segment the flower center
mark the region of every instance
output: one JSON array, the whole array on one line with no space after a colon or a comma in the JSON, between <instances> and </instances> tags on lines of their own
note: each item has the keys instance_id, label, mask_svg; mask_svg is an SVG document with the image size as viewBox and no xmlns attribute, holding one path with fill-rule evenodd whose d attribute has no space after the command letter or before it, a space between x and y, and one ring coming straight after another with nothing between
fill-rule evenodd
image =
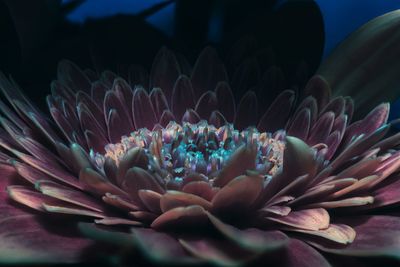
<instances>
[{"instance_id":1,"label":"flower center","mask_svg":"<svg viewBox=\"0 0 400 267\"><path fill-rule=\"evenodd\" d=\"M123 136L120 143L106 145L104 155L97 153L91 152L91 156L99 169L103 169L106 159L111 159L118 166L130 149L138 147L143 148L149 159L149 169L154 168L160 168L167 171L169 177L178 180L187 175L194 172L200 173L207 176L209 179L215 177L219 170L225 166L234 152L241 146L252 145L257 149L256 166L256 171L263 175L267 178L273 175L278 170L282 163L283 159L283 153L285 145L283 139L284 133L280 133L273 135L270 133L259 133L256 128L251 128L241 131L234 129L232 124L228 124L219 128L209 125L206 121L202 121L196 124L185 123L181 125L175 122L171 122L164 128L152 131L145 129L141 129L133 132L128 136Z\"/></svg>"}]
</instances>

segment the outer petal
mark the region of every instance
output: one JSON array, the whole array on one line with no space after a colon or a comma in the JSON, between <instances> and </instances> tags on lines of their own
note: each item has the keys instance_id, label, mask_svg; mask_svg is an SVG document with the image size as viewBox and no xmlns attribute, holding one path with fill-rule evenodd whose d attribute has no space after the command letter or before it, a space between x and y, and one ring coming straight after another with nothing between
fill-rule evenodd
<instances>
[{"instance_id":1,"label":"outer petal","mask_svg":"<svg viewBox=\"0 0 400 267\"><path fill-rule=\"evenodd\" d=\"M355 240L350 244L344 246L326 242L321 242L321 240L310 240L309 242L317 248L326 252L343 255L352 256L370 257L383 256L388 256L400 259L399 249L400 251L400 218L389 216L380 216L359 216L355 218L343 220L339 221L351 226L356 232Z\"/></svg>"}]
</instances>

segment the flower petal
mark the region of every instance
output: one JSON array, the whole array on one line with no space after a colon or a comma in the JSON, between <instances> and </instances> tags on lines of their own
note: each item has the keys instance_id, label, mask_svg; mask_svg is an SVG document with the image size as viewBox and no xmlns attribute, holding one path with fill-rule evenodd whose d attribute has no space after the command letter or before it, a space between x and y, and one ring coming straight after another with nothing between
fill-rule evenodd
<instances>
[{"instance_id":1,"label":"flower petal","mask_svg":"<svg viewBox=\"0 0 400 267\"><path fill-rule=\"evenodd\" d=\"M50 264L75 263L81 263L85 261L81 254L95 242L86 238L77 237L73 230L73 225L60 221L44 222L36 216L26 214L24 215L12 216L0 219L0 265L26 265L35 264L39 265Z\"/></svg>"},{"instance_id":2,"label":"flower petal","mask_svg":"<svg viewBox=\"0 0 400 267\"><path fill-rule=\"evenodd\" d=\"M219 187L223 187L236 177L244 174L246 170L251 170L255 169L256 160L256 152L257 152L255 148L250 146L242 146L236 150L230 157L226 164L215 179L214 181L214 185Z\"/></svg>"},{"instance_id":3,"label":"flower petal","mask_svg":"<svg viewBox=\"0 0 400 267\"><path fill-rule=\"evenodd\" d=\"M263 187L264 178L261 176L239 176L232 180L226 185L219 190L212 200L213 210L220 212L234 211L239 212L248 207L251 206L258 197Z\"/></svg>"},{"instance_id":4,"label":"flower petal","mask_svg":"<svg viewBox=\"0 0 400 267\"><path fill-rule=\"evenodd\" d=\"M178 264L186 264L195 263L199 261L189 256L178 241L173 237L165 233L159 232L152 229L142 228L132 228L133 239L137 248L150 260L156 263L164 265L171 264L171 266L175 266Z\"/></svg>"},{"instance_id":5,"label":"flower petal","mask_svg":"<svg viewBox=\"0 0 400 267\"><path fill-rule=\"evenodd\" d=\"M236 129L241 130L243 130L247 128L247 127L251 127L256 126L258 119L258 102L257 97L253 91L247 91L246 93L241 99L237 108L237 112L236 112L234 124Z\"/></svg>"},{"instance_id":6,"label":"flower petal","mask_svg":"<svg viewBox=\"0 0 400 267\"><path fill-rule=\"evenodd\" d=\"M286 251L285 260L286 261L284 266L291 267L305 267L314 266L327 267L331 267L331 266L327 259L316 250L302 241L297 239L291 238Z\"/></svg>"},{"instance_id":7,"label":"flower petal","mask_svg":"<svg viewBox=\"0 0 400 267\"><path fill-rule=\"evenodd\" d=\"M136 129L146 128L151 130L157 122L156 114L154 111L150 98L147 93L143 88L139 87L135 89L133 94L132 109L133 118L134 124ZM126 134L129 132L125 133Z\"/></svg>"},{"instance_id":8,"label":"flower petal","mask_svg":"<svg viewBox=\"0 0 400 267\"><path fill-rule=\"evenodd\" d=\"M244 249L250 250L259 253L263 253L267 251L271 251L276 250L287 244L288 238L285 234L279 231L265 231L254 228L250 228L241 230L230 225L224 223L213 215L207 212L208 217L216 229L221 232L224 236L228 238Z\"/></svg>"},{"instance_id":9,"label":"flower petal","mask_svg":"<svg viewBox=\"0 0 400 267\"><path fill-rule=\"evenodd\" d=\"M216 87L215 89L215 93L217 97L218 103L218 109L226 119L228 122L233 123L235 117L236 111L235 100L233 94L229 85L227 82L219 82Z\"/></svg>"},{"instance_id":10,"label":"flower petal","mask_svg":"<svg viewBox=\"0 0 400 267\"><path fill-rule=\"evenodd\" d=\"M359 216L339 221L352 227L356 233L356 237L353 242L344 246L333 243L322 242L321 240L312 239L308 242L322 251L341 255L365 257L388 256L399 259L400 241L399 237L400 233L400 218L389 216L372 215L374 216Z\"/></svg>"},{"instance_id":11,"label":"flower petal","mask_svg":"<svg viewBox=\"0 0 400 267\"><path fill-rule=\"evenodd\" d=\"M193 87L196 99L199 99L201 95L205 92L209 90L213 90L219 82L228 80L227 74L225 68L223 64L219 58L215 49L210 47L206 47L201 53L198 58L192 71L191 80Z\"/></svg>"},{"instance_id":12,"label":"flower petal","mask_svg":"<svg viewBox=\"0 0 400 267\"><path fill-rule=\"evenodd\" d=\"M177 230L183 227L190 227L194 225L198 226L203 225L208 221L205 211L202 207L196 205L192 206L184 207L179 207L169 210L161 215L155 219L151 225L151 227L158 230L167 229L173 229Z\"/></svg>"},{"instance_id":13,"label":"flower petal","mask_svg":"<svg viewBox=\"0 0 400 267\"><path fill-rule=\"evenodd\" d=\"M293 104L295 99L295 95L293 91L289 90L286 90L279 94L279 95L270 106L261 118L258 124L257 128L262 132L274 132L280 129L284 128L291 110Z\"/></svg>"},{"instance_id":14,"label":"flower petal","mask_svg":"<svg viewBox=\"0 0 400 267\"><path fill-rule=\"evenodd\" d=\"M187 76L181 75L177 80L174 86L172 97L172 101L171 106L172 111L177 118L182 118L187 109L194 109L195 107L195 98L192 86L190 80Z\"/></svg>"},{"instance_id":15,"label":"flower petal","mask_svg":"<svg viewBox=\"0 0 400 267\"><path fill-rule=\"evenodd\" d=\"M154 191L158 193L164 193L164 190L154 177L147 171L141 168L137 167L133 167L128 170L122 183L122 188L127 192L128 192L130 197L136 202L140 203L140 199L138 194L140 190L145 189Z\"/></svg>"},{"instance_id":16,"label":"flower petal","mask_svg":"<svg viewBox=\"0 0 400 267\"><path fill-rule=\"evenodd\" d=\"M175 82L181 73L177 60L173 52L164 47L162 47L155 57L151 70L150 75L150 88L154 88L158 87L162 89L165 95L167 102L171 104L171 98Z\"/></svg>"},{"instance_id":17,"label":"flower petal","mask_svg":"<svg viewBox=\"0 0 400 267\"><path fill-rule=\"evenodd\" d=\"M310 209L295 211L293 211L286 216L276 216L274 217L268 216L267 219L278 223L296 228L307 230L312 230L317 231L315 230L325 229L329 227L330 218L328 213L325 209L319 208L314 209Z\"/></svg>"},{"instance_id":18,"label":"flower petal","mask_svg":"<svg viewBox=\"0 0 400 267\"><path fill-rule=\"evenodd\" d=\"M165 212L174 208L181 207L185 207L195 205L201 206L202 207L206 210L210 210L211 208L211 203L203 198L193 194L178 191L174 191L170 190L163 194L160 200L160 206L162 211Z\"/></svg>"}]
</instances>

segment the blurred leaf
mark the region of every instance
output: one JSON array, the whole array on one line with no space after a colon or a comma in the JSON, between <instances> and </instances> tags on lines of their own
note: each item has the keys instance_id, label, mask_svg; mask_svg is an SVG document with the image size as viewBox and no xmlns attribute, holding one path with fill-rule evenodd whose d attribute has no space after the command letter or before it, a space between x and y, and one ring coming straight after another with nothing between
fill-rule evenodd
<instances>
[{"instance_id":1,"label":"blurred leaf","mask_svg":"<svg viewBox=\"0 0 400 267\"><path fill-rule=\"evenodd\" d=\"M340 44L320 67L317 73L325 77L331 87L333 92L333 96L341 95L345 96L347 95L351 96L355 99L356 109L356 118L364 115L375 106L382 102L393 101L400 96L400 63L399 59L400 53L400 9L378 17L372 20L364 25L348 37L344 42Z\"/></svg>"}]
</instances>

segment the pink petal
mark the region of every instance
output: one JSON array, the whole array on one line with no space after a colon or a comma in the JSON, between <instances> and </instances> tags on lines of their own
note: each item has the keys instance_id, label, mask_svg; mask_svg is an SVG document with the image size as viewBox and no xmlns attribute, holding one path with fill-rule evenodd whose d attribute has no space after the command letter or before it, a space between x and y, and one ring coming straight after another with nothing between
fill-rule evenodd
<instances>
[{"instance_id":1,"label":"pink petal","mask_svg":"<svg viewBox=\"0 0 400 267\"><path fill-rule=\"evenodd\" d=\"M128 170L122 183L122 188L127 192L128 192L130 197L136 202L140 203L140 199L138 195L139 190L145 189L154 191L158 193L164 193L164 190L157 181L155 177L147 171L138 167L133 167Z\"/></svg>"},{"instance_id":2,"label":"pink petal","mask_svg":"<svg viewBox=\"0 0 400 267\"><path fill-rule=\"evenodd\" d=\"M226 212L231 211L237 212L244 211L253 204L258 197L263 187L264 178L261 176L238 176L232 180L227 184L219 190L212 200L213 210L220 212Z\"/></svg>"},{"instance_id":3,"label":"pink petal","mask_svg":"<svg viewBox=\"0 0 400 267\"><path fill-rule=\"evenodd\" d=\"M126 172L132 167L138 167L144 169L145 171L148 167L149 160L143 149L139 147L135 147L130 149L129 149L120 161L119 166L118 165L116 176L117 174L117 182L120 186L125 178Z\"/></svg>"},{"instance_id":4,"label":"pink petal","mask_svg":"<svg viewBox=\"0 0 400 267\"><path fill-rule=\"evenodd\" d=\"M95 211L101 212L104 211L104 206L100 204L97 200L90 196L80 191L74 190L71 189L51 181L40 180L35 183L36 189L40 191L42 194L56 198L64 201L70 203Z\"/></svg>"},{"instance_id":5,"label":"pink petal","mask_svg":"<svg viewBox=\"0 0 400 267\"><path fill-rule=\"evenodd\" d=\"M317 166L314 157L314 153L312 149L306 144L301 140L297 138L286 136L286 143L283 160L283 164L282 171L275 174L275 175L264 189L262 195L261 193L259 202L264 203L270 198L281 190L297 178L306 174L308 175L308 179L312 179L315 175ZM304 176L303 179L306 179Z\"/></svg>"},{"instance_id":6,"label":"pink petal","mask_svg":"<svg viewBox=\"0 0 400 267\"><path fill-rule=\"evenodd\" d=\"M162 213L160 206L160 202L162 195L154 191L150 190L139 190L138 196L147 209L152 212L156 214L158 214Z\"/></svg>"},{"instance_id":7,"label":"pink petal","mask_svg":"<svg viewBox=\"0 0 400 267\"><path fill-rule=\"evenodd\" d=\"M178 229L182 227L199 226L204 225L208 221L207 217L203 208L199 206L189 206L187 207L180 207L169 210L161 215L155 219L151 225L151 227L158 230L167 229Z\"/></svg>"},{"instance_id":8,"label":"pink petal","mask_svg":"<svg viewBox=\"0 0 400 267\"><path fill-rule=\"evenodd\" d=\"M179 207L185 207L195 205L201 206L202 207L206 210L210 210L211 208L211 203L203 198L193 194L178 191L174 191L170 190L171 191L167 191L164 195L163 194L160 200L160 206L162 211L165 212L172 209Z\"/></svg>"},{"instance_id":9,"label":"pink petal","mask_svg":"<svg viewBox=\"0 0 400 267\"><path fill-rule=\"evenodd\" d=\"M373 216L359 216L355 218L343 219L340 222L350 226L355 230L356 236L353 242L345 246L332 243L323 242L322 240L313 239L308 242L322 251L340 255L365 257L380 256L390 256L398 259L398 252L400 248L400 242L399 238L400 232L400 218L389 216L371 215Z\"/></svg>"},{"instance_id":10,"label":"pink petal","mask_svg":"<svg viewBox=\"0 0 400 267\"><path fill-rule=\"evenodd\" d=\"M224 186L236 177L244 174L246 170L255 170L256 149L250 146L242 146L235 151L231 156L226 164L222 169L214 181L214 185L218 187L222 187Z\"/></svg>"},{"instance_id":11,"label":"pink petal","mask_svg":"<svg viewBox=\"0 0 400 267\"><path fill-rule=\"evenodd\" d=\"M183 192L193 194L203 198L209 201L211 200L214 195L211 185L207 182L203 181L191 181L193 182L188 182L183 186L182 190Z\"/></svg>"},{"instance_id":12,"label":"pink petal","mask_svg":"<svg viewBox=\"0 0 400 267\"><path fill-rule=\"evenodd\" d=\"M316 231L321 229L325 229L329 227L330 218L328 213L325 209L319 208L314 209L309 209L296 211L292 211L289 215L281 217L282 216L276 216L274 217L268 216L267 219L278 223L300 229L307 230L311 230Z\"/></svg>"},{"instance_id":13,"label":"pink petal","mask_svg":"<svg viewBox=\"0 0 400 267\"><path fill-rule=\"evenodd\" d=\"M82 169L79 175L79 180L83 184L85 189L95 194L99 195L103 195L107 193L110 193L118 195L127 196L127 193L126 193L119 188L114 185L106 180L106 179L97 172L92 169L88 168L84 169Z\"/></svg>"}]
</instances>

